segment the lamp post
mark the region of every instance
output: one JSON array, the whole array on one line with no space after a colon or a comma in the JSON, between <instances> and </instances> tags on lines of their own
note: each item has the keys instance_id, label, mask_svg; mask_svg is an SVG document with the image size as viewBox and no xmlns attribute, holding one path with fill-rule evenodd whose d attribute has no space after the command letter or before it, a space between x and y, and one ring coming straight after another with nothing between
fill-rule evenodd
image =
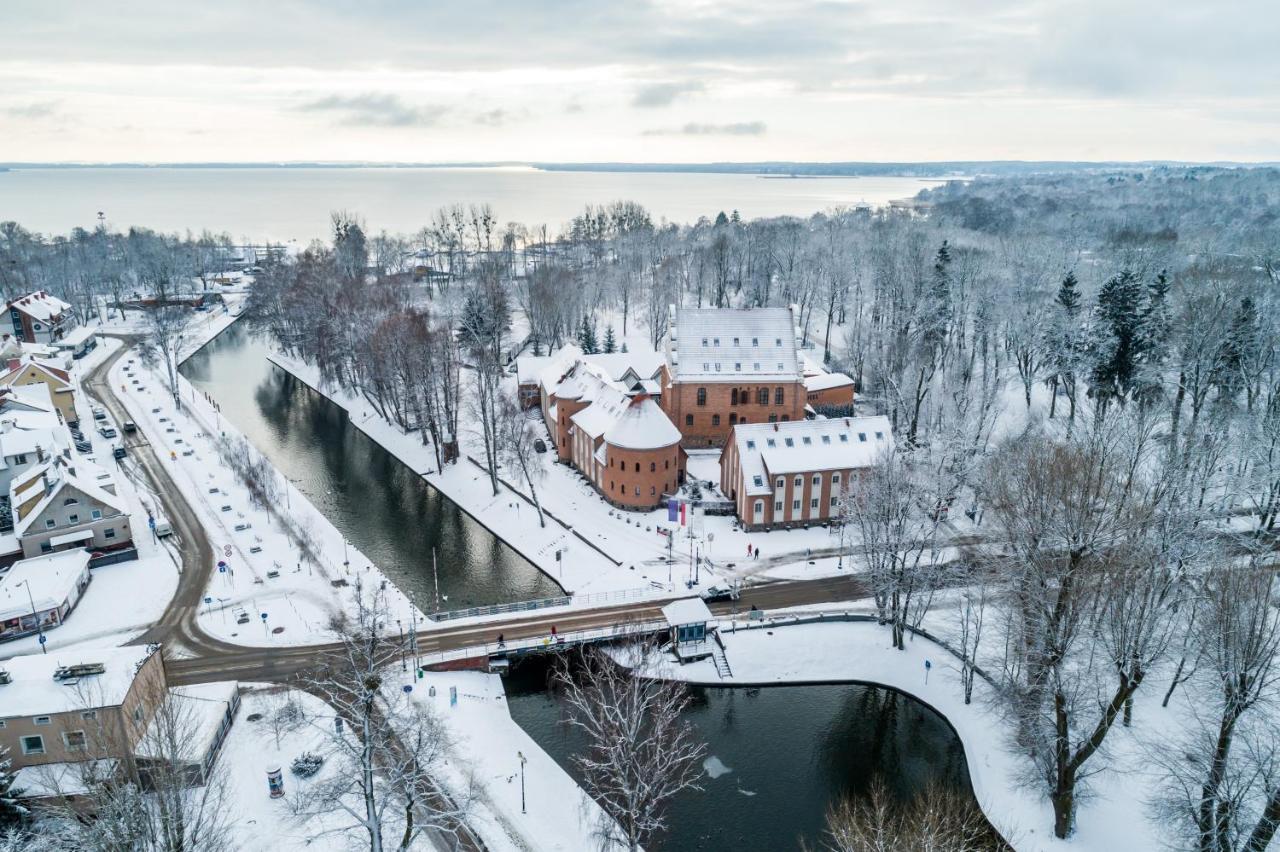
<instances>
[{"instance_id":1,"label":"lamp post","mask_svg":"<svg viewBox=\"0 0 1280 852\"><path fill-rule=\"evenodd\" d=\"M398 631L400 652L402 667L402 672L407 671L407 661L405 655L405 645L404 636L401 619L397 618L396 620Z\"/></svg>"},{"instance_id":2,"label":"lamp post","mask_svg":"<svg viewBox=\"0 0 1280 852\"><path fill-rule=\"evenodd\" d=\"M517 753L520 763L521 773L521 798L522 814L527 813L526 807L525 786L525 765L528 761L520 750Z\"/></svg>"},{"instance_id":3,"label":"lamp post","mask_svg":"<svg viewBox=\"0 0 1280 852\"><path fill-rule=\"evenodd\" d=\"M35 607L33 597L30 589L29 580L24 580L22 584L26 586L34 622L37 628L38 640L42 654L47 654L46 643L39 617Z\"/></svg>"}]
</instances>

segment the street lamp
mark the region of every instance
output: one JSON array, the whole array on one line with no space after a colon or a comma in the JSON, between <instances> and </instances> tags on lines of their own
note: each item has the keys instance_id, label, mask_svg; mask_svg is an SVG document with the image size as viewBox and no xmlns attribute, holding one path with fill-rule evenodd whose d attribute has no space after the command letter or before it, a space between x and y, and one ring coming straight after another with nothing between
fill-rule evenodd
<instances>
[{"instance_id":1,"label":"street lamp","mask_svg":"<svg viewBox=\"0 0 1280 852\"><path fill-rule=\"evenodd\" d=\"M407 671L407 661L405 655L405 646L404 635L401 621L398 617L396 620L398 631L400 652L402 667L402 672Z\"/></svg>"},{"instance_id":2,"label":"street lamp","mask_svg":"<svg viewBox=\"0 0 1280 852\"><path fill-rule=\"evenodd\" d=\"M526 807L525 788L525 765L528 761L520 750L517 753L520 763L521 773L521 796L522 814L527 813Z\"/></svg>"},{"instance_id":3,"label":"street lamp","mask_svg":"<svg viewBox=\"0 0 1280 852\"><path fill-rule=\"evenodd\" d=\"M47 654L46 642L40 622L39 616L34 605L34 601L28 580L24 580L22 584L26 586L34 622L37 627L38 639L42 654Z\"/></svg>"}]
</instances>

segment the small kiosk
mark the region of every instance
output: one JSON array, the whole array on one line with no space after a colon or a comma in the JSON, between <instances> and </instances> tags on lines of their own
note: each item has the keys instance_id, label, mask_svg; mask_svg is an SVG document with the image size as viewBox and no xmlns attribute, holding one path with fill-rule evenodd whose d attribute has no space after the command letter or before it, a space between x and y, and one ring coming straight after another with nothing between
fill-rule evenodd
<instances>
[{"instance_id":1,"label":"small kiosk","mask_svg":"<svg viewBox=\"0 0 1280 852\"><path fill-rule=\"evenodd\" d=\"M705 602L700 598L695 597L673 601L662 608L662 613L670 629L672 649L681 663L692 662L712 655L712 647L709 638L708 624L713 618Z\"/></svg>"}]
</instances>

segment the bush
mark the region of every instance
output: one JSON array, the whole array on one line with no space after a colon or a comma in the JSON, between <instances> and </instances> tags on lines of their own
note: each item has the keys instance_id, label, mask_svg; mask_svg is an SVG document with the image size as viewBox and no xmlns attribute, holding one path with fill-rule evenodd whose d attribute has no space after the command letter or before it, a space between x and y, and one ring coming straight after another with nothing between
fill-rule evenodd
<instances>
[{"instance_id":1,"label":"bush","mask_svg":"<svg viewBox=\"0 0 1280 852\"><path fill-rule=\"evenodd\" d=\"M314 776L320 769L324 762L324 757L311 752L304 752L293 760L291 766L291 772L296 776L303 778L308 778Z\"/></svg>"}]
</instances>

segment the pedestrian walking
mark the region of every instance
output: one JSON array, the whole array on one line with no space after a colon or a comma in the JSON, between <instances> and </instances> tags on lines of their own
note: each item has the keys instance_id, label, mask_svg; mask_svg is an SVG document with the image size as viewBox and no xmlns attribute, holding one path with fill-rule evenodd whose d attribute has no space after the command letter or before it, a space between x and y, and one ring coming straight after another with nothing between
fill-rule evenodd
<instances>
[{"instance_id":1,"label":"pedestrian walking","mask_svg":"<svg viewBox=\"0 0 1280 852\"><path fill-rule=\"evenodd\" d=\"M752 555L752 547L748 541L747 546L747 556L750 558Z\"/></svg>"}]
</instances>

